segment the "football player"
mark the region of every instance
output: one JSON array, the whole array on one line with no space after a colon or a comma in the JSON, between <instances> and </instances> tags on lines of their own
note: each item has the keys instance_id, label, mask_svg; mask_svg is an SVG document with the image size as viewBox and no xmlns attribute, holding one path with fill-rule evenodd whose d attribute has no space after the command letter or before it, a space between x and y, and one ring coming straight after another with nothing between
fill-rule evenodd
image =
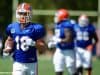
<instances>
[{"instance_id":1,"label":"football player","mask_svg":"<svg viewBox=\"0 0 100 75\"><path fill-rule=\"evenodd\" d=\"M83 14L79 16L78 23L79 24L75 25L76 37L76 47L77 45L76 50L76 62L77 60L76 64L78 73L78 75L83 75L83 71L82 68L86 69L86 73L88 73L85 75L91 75L92 67L92 54L93 46L96 45L96 44L98 40L96 33L95 27L91 24L89 24L89 20L87 16L88 15ZM93 38L94 40L96 42L93 42Z\"/></svg>"},{"instance_id":2,"label":"football player","mask_svg":"<svg viewBox=\"0 0 100 75\"><path fill-rule=\"evenodd\" d=\"M53 59L54 68L56 75L63 75L64 68L64 64L67 69L68 67L68 71L70 75L76 75L75 70L76 70L75 67L75 54L74 45L74 41L75 35L73 25L70 20L69 17L69 12L65 9L60 9L55 13L54 20L55 24L54 33L53 41L49 43L48 44L49 47L51 47L55 45L56 46L56 50L54 54Z\"/></svg>"},{"instance_id":3,"label":"football player","mask_svg":"<svg viewBox=\"0 0 100 75\"><path fill-rule=\"evenodd\" d=\"M37 45L44 46L44 43L43 38L45 35L45 31L44 27L41 24L35 23L30 22L32 21L32 6L31 8L30 4L26 3L22 3L20 4L19 4L16 10L16 14L17 22L12 23L9 25L8 26L6 30L8 37L6 41L5 40L5 45L4 52L7 53L13 52L13 61L14 59L13 67L13 71L12 75L37 75L37 52L36 54L37 47L36 49Z\"/></svg>"},{"instance_id":4,"label":"football player","mask_svg":"<svg viewBox=\"0 0 100 75\"><path fill-rule=\"evenodd\" d=\"M3 38L1 34L0 35L0 56L2 56L3 50L2 51L3 45Z\"/></svg>"},{"instance_id":5,"label":"football player","mask_svg":"<svg viewBox=\"0 0 100 75\"><path fill-rule=\"evenodd\" d=\"M0 49L2 49L3 45L3 40L2 42L3 38L0 34Z\"/></svg>"}]
</instances>

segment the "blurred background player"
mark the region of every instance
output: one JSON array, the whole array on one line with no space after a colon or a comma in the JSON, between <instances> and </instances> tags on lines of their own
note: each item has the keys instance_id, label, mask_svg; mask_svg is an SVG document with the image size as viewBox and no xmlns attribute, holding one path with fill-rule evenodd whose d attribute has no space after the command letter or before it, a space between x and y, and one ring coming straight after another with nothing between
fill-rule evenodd
<instances>
[{"instance_id":1,"label":"blurred background player","mask_svg":"<svg viewBox=\"0 0 100 75\"><path fill-rule=\"evenodd\" d=\"M51 40L54 40L48 43L48 47L52 47L56 46L56 50L53 57L53 62L56 75L63 75L64 67L65 64L66 68L68 68L68 71L70 75L76 75L75 72L75 55L74 44L75 32L74 34L73 24L71 24L71 22L69 18L69 12L65 9L60 9L55 13L54 22L55 22L54 35L53 39Z\"/></svg>"},{"instance_id":2,"label":"blurred background player","mask_svg":"<svg viewBox=\"0 0 100 75\"><path fill-rule=\"evenodd\" d=\"M9 24L6 31L8 36L8 37L6 41L5 40L5 45L4 52L7 53L11 52L13 49L13 61L14 59L13 68L13 75L37 75L37 56L36 49L37 51L36 47L37 45L44 46L44 43L42 38L45 36L45 30L43 26L37 23L33 23L31 22L32 16L32 6L31 8L30 4L26 3L22 3L21 5L20 3L16 10L16 17L18 21L10 24L10 26Z\"/></svg>"},{"instance_id":3,"label":"blurred background player","mask_svg":"<svg viewBox=\"0 0 100 75\"><path fill-rule=\"evenodd\" d=\"M3 39L1 35L0 36L0 49L2 49L3 45L3 40L2 42Z\"/></svg>"},{"instance_id":4,"label":"blurred background player","mask_svg":"<svg viewBox=\"0 0 100 75\"><path fill-rule=\"evenodd\" d=\"M3 38L0 32L0 55L2 55L2 51L3 52L2 50L3 46Z\"/></svg>"},{"instance_id":5,"label":"blurred background player","mask_svg":"<svg viewBox=\"0 0 100 75\"><path fill-rule=\"evenodd\" d=\"M86 69L86 73L88 73L85 75L91 75L92 67L92 51L95 44L96 46L96 44L98 40L96 33L95 27L91 24L90 25L88 17L84 14L83 14L79 16L78 20L78 24L76 26L75 24L76 38L76 47L77 45L76 50L76 58L77 62L76 63L77 69L79 74L77 75L83 75L83 73L82 68ZM93 41L94 39L94 43Z\"/></svg>"}]
</instances>

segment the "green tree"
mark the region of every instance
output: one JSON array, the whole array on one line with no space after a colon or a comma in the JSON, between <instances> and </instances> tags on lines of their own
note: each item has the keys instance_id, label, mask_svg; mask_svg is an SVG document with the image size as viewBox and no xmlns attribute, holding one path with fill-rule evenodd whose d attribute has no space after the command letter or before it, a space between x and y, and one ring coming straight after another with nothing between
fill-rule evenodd
<instances>
[{"instance_id":1,"label":"green tree","mask_svg":"<svg viewBox=\"0 0 100 75\"><path fill-rule=\"evenodd\" d=\"M2 34L3 36L5 32L5 28L12 20L12 0L0 0L0 11L1 9L0 14L0 31Z\"/></svg>"}]
</instances>

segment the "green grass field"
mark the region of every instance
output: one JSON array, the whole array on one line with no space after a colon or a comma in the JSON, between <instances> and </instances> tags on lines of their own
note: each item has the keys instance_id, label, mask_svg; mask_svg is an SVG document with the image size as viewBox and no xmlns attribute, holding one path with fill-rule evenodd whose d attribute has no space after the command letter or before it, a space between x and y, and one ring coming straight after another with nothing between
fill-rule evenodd
<instances>
[{"instance_id":1,"label":"green grass field","mask_svg":"<svg viewBox=\"0 0 100 75\"><path fill-rule=\"evenodd\" d=\"M38 58L39 62L38 64L40 65L38 65L39 69L39 73L38 71L39 75L55 75L53 66L52 61L52 57L48 56L39 56L39 60ZM12 71L12 59L11 58L1 59L0 57L0 75L11 75L11 73L8 73ZM93 74L91 75L100 75L100 60L97 60L97 59L93 61ZM65 70L64 75L68 75L67 72L67 70ZM6 72L4 73L1 72Z\"/></svg>"}]
</instances>

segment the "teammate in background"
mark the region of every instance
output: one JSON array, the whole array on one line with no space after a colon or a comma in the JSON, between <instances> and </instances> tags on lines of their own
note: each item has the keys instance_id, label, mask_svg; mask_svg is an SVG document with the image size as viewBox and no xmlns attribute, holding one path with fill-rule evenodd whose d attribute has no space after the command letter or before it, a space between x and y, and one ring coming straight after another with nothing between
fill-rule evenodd
<instances>
[{"instance_id":1,"label":"teammate in background","mask_svg":"<svg viewBox=\"0 0 100 75\"><path fill-rule=\"evenodd\" d=\"M8 37L6 41L5 40L5 45L4 52L8 53L12 51L13 49L13 61L14 59L13 68L13 74L11 75L37 75L37 55L36 50L37 50L36 46L39 45L42 47L43 46L44 46L43 38L45 35L45 31L44 27L40 24L36 23L32 23L31 21L32 17L32 6L31 8L30 4L26 3L23 3L19 4L19 5L16 10L16 17L18 21L10 24L10 26L9 24L6 31L8 36Z\"/></svg>"},{"instance_id":2,"label":"teammate in background","mask_svg":"<svg viewBox=\"0 0 100 75\"><path fill-rule=\"evenodd\" d=\"M2 49L3 45L3 40L2 42L3 39L1 35L0 36L0 49Z\"/></svg>"},{"instance_id":3,"label":"teammate in background","mask_svg":"<svg viewBox=\"0 0 100 75\"><path fill-rule=\"evenodd\" d=\"M76 38L76 47L77 45L76 50L76 63L78 74L79 75L83 75L83 71L82 69L83 67L86 71L86 75L91 75L92 69L92 51L94 44L95 46L98 40L96 33L95 27L91 24L90 25L88 17L84 14L83 14L79 16L78 20L78 24L76 26L75 24ZM94 39L95 42L93 42Z\"/></svg>"},{"instance_id":4,"label":"teammate in background","mask_svg":"<svg viewBox=\"0 0 100 75\"><path fill-rule=\"evenodd\" d=\"M69 74L72 75L76 75L75 70L76 72L75 63L75 57L74 42L75 35L73 25L70 21L69 16L69 15L68 11L65 9L59 9L55 14L54 20L55 24L54 32L54 36L51 42L48 43L48 47L56 46L56 50L54 54L53 59L54 68L56 75L63 75L64 68L64 64L68 70Z\"/></svg>"},{"instance_id":5,"label":"teammate in background","mask_svg":"<svg viewBox=\"0 0 100 75\"><path fill-rule=\"evenodd\" d=\"M2 55L3 50L2 52L3 45L3 40L2 42L3 38L1 34L0 35L0 56L2 56Z\"/></svg>"}]
</instances>

